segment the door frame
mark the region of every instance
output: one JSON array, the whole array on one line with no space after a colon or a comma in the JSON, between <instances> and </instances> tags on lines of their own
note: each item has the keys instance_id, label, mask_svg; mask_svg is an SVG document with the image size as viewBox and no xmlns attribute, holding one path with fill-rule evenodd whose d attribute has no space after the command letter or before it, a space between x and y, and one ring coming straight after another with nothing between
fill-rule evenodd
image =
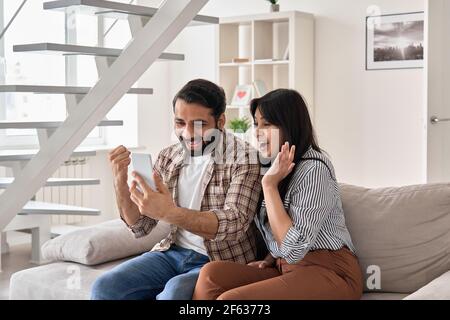
<instances>
[{"instance_id":1,"label":"door frame","mask_svg":"<svg viewBox=\"0 0 450 320\"><path fill-rule=\"evenodd\" d=\"M450 57L450 42L441 40L450 38L450 19L446 19L450 14L450 3L446 0L427 0L426 5L425 38L426 36L425 71L425 98L426 130L427 134L426 139L426 180L428 183L445 182L450 182L450 121L436 124L432 124L431 118L435 116L439 118L450 118L450 91L445 87L450 81L450 59L445 57Z\"/></svg>"}]
</instances>

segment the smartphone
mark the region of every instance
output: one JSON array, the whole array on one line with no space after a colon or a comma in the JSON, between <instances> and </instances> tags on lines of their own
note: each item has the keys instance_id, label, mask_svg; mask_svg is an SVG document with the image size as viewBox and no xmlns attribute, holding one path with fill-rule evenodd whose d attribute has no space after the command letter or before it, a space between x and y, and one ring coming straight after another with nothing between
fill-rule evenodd
<instances>
[{"instance_id":1,"label":"smartphone","mask_svg":"<svg viewBox=\"0 0 450 320\"><path fill-rule=\"evenodd\" d=\"M132 170L137 172L146 182L152 189L156 191L156 186L153 177L153 168L151 154L133 153L131 154L132 166ZM140 189L139 187L138 185L138 189Z\"/></svg>"}]
</instances>

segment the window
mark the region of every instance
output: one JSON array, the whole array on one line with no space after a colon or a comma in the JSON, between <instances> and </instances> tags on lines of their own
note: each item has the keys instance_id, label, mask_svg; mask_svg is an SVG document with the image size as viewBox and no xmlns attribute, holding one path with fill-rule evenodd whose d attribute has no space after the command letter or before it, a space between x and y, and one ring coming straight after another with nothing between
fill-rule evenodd
<instances>
[{"instance_id":1,"label":"window","mask_svg":"<svg viewBox=\"0 0 450 320\"><path fill-rule=\"evenodd\" d=\"M77 44L91 46L102 44L106 46L119 48L124 47L131 37L126 21L119 21L107 37L103 38L103 32L110 27L114 20L108 19L101 21L97 17L43 10L43 0L28 0L0 42L0 84L62 85L87 86L92 86L98 81L98 76L94 58L89 56L71 56L49 55L33 53L13 53L13 45L45 42ZM64 95L60 95L9 93L0 93L0 120L23 121L63 121L66 117L66 104ZM37 135L35 130L9 130L0 130L0 148L38 147ZM123 119L128 127L137 132L136 126L137 120L137 96L125 96L110 113L110 119ZM96 145L115 142L107 136L117 136L118 128L95 128L82 145ZM0 1L0 31L11 19L23 0Z\"/></svg>"},{"instance_id":2,"label":"window","mask_svg":"<svg viewBox=\"0 0 450 320\"><path fill-rule=\"evenodd\" d=\"M64 15L46 12L42 10L42 1L28 1L17 16L1 40L0 49L0 63L1 73L0 83L5 84L64 84L65 79L64 64L64 58L44 55L38 55L26 53L14 53L12 49L13 45L44 41L64 43L65 34L64 25ZM0 119L7 120L27 121L32 120L60 120L65 118L65 101L63 96L30 94L0 93ZM0 130L0 145L14 146L23 145L28 146L37 145L35 130ZM1 30L9 22L23 0L2 1L0 14ZM31 25L30 21L40 21Z\"/></svg>"},{"instance_id":3,"label":"window","mask_svg":"<svg viewBox=\"0 0 450 320\"><path fill-rule=\"evenodd\" d=\"M66 31L66 43L75 44L79 44L89 46L99 46L99 23L97 17L82 15L77 15L72 13L67 16ZM99 80L94 58L90 56L68 56L66 59L66 83L69 85L92 87ZM107 128L103 127L96 127L93 130L83 144L96 145L104 144Z\"/></svg>"},{"instance_id":4,"label":"window","mask_svg":"<svg viewBox=\"0 0 450 320\"><path fill-rule=\"evenodd\" d=\"M109 119L121 119L125 122L123 127L114 127L108 128L107 141L108 144L123 144L129 146L138 146L138 95L125 95L115 106L108 115ZM110 48L125 48L132 38L128 22L125 20L116 20L108 18L104 18L104 28L106 35L103 40L104 42L104 46ZM123 2L131 2L129 1L120 1Z\"/></svg>"}]
</instances>

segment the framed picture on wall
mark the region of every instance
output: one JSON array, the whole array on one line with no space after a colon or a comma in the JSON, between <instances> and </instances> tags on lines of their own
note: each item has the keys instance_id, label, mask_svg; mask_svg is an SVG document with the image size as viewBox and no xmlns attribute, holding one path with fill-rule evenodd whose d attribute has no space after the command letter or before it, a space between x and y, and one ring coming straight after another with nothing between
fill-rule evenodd
<instances>
[{"instance_id":1,"label":"framed picture on wall","mask_svg":"<svg viewBox=\"0 0 450 320\"><path fill-rule=\"evenodd\" d=\"M366 70L406 69L415 68L423 68L424 64L424 12L417 12L415 13L394 14L390 15L372 16L366 18Z\"/></svg>"}]
</instances>

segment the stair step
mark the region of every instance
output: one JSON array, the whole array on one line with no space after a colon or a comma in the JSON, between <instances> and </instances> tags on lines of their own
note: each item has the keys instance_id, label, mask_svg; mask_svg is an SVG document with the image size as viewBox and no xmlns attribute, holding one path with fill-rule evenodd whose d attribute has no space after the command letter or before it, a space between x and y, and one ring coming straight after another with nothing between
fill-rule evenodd
<instances>
[{"instance_id":1,"label":"stair step","mask_svg":"<svg viewBox=\"0 0 450 320\"><path fill-rule=\"evenodd\" d=\"M13 52L27 52L46 53L51 54L74 55L89 55L94 56L117 57L122 53L122 49L105 48L101 47L84 46L68 44L46 43L33 43L35 44L13 45ZM161 60L179 61L183 61L185 58L184 54L164 53L158 58Z\"/></svg>"},{"instance_id":2,"label":"stair step","mask_svg":"<svg viewBox=\"0 0 450 320\"><path fill-rule=\"evenodd\" d=\"M134 16L151 17L155 15L158 9L152 7L122 3L110 1L98 0L59 0L55 1L45 2L43 6L45 10L54 10L75 12L81 14L93 15L97 16L100 15L111 18L120 19L125 19L130 15ZM191 23L190 26L210 24L218 24L220 18L202 15L197 15Z\"/></svg>"},{"instance_id":3,"label":"stair step","mask_svg":"<svg viewBox=\"0 0 450 320\"><path fill-rule=\"evenodd\" d=\"M61 178L50 178L45 185L46 187L50 187L73 186L80 186L95 185L99 185L101 180L97 179L83 179ZM12 178L0 178L0 189L5 189L14 182L14 178L10 177Z\"/></svg>"},{"instance_id":4,"label":"stair step","mask_svg":"<svg viewBox=\"0 0 450 320\"><path fill-rule=\"evenodd\" d=\"M61 121L0 121L0 129L52 129L60 127L64 123ZM123 120L102 120L98 125L99 127L114 126L123 126Z\"/></svg>"},{"instance_id":5,"label":"stair step","mask_svg":"<svg viewBox=\"0 0 450 320\"><path fill-rule=\"evenodd\" d=\"M59 204L42 202L34 201L29 201L22 210L20 214L23 215L75 215L92 216L96 216L100 215L100 211L96 209L85 208L81 207Z\"/></svg>"},{"instance_id":6,"label":"stair step","mask_svg":"<svg viewBox=\"0 0 450 320\"><path fill-rule=\"evenodd\" d=\"M53 86L31 85L0 85L0 92L7 92L30 93L53 94L86 94L92 89L89 87L85 87L63 86ZM145 94L149 95L153 94L153 89L141 88L132 88L127 92L130 94Z\"/></svg>"},{"instance_id":7,"label":"stair step","mask_svg":"<svg viewBox=\"0 0 450 320\"><path fill-rule=\"evenodd\" d=\"M25 149L21 150L0 150L0 162L21 161L31 160L38 152L40 150L28 150ZM96 155L96 151L92 150L77 150L71 154L72 157L91 157Z\"/></svg>"}]
</instances>

